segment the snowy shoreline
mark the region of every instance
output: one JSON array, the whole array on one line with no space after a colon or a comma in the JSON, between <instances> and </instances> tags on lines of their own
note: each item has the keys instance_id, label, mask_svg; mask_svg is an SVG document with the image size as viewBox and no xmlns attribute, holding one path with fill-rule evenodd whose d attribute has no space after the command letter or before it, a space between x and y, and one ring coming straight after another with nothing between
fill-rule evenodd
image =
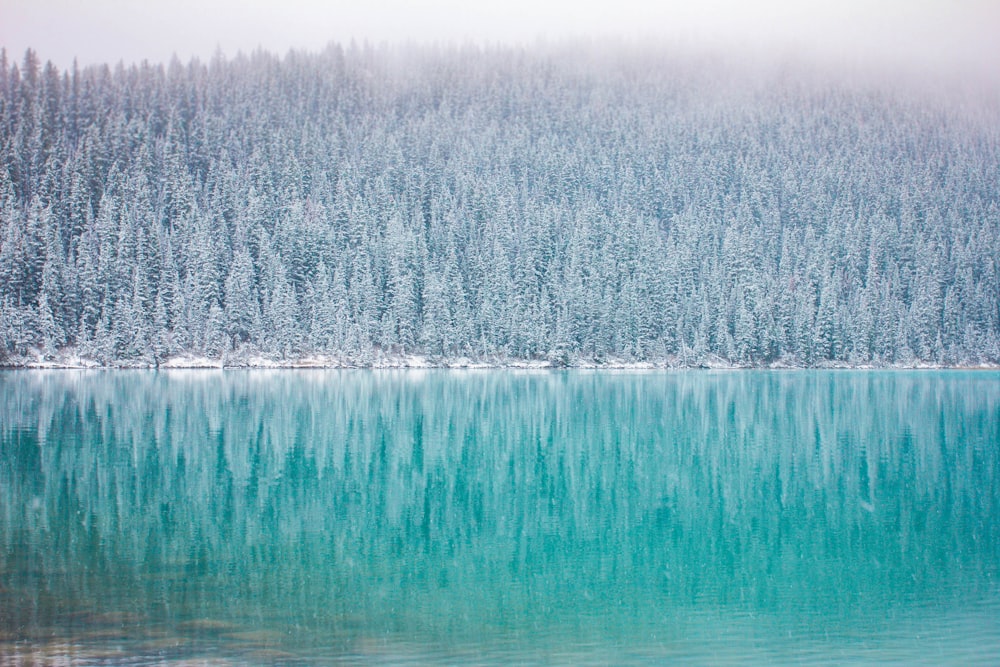
<instances>
[{"instance_id":1,"label":"snowy shoreline","mask_svg":"<svg viewBox=\"0 0 1000 667\"><path fill-rule=\"evenodd\" d=\"M223 370L280 369L298 370L309 369L499 369L550 370L574 369L607 370L822 370L832 369L853 370L1000 370L1000 364L988 362L945 364L933 363L916 360L911 362L830 362L808 365L795 360L779 359L765 364L739 364L719 357L709 356L686 360L679 357L671 357L649 360L637 360L615 357L576 357L525 359L496 356L473 358L375 352L364 355L310 355L288 358L276 358L263 355L225 355L217 358L194 355L178 355L158 360L118 360L108 363L73 354L46 355L34 350L28 355L7 359L0 363L1 370L128 370L216 369Z\"/></svg>"}]
</instances>

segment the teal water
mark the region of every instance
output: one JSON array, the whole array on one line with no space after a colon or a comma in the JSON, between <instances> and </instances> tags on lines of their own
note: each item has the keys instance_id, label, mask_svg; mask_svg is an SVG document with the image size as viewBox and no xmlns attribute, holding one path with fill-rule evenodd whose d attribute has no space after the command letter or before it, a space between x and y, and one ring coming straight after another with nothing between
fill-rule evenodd
<instances>
[{"instance_id":1,"label":"teal water","mask_svg":"<svg viewBox=\"0 0 1000 667\"><path fill-rule=\"evenodd\" d=\"M1000 372L734 372L284 371L62 372L0 372L0 664L775 664L1000 664Z\"/></svg>"}]
</instances>

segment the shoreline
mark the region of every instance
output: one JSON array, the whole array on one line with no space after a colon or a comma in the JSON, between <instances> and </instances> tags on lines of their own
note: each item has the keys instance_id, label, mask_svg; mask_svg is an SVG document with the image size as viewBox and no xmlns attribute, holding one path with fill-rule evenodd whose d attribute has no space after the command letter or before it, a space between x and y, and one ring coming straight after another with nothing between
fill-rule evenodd
<instances>
[{"instance_id":1,"label":"shoreline","mask_svg":"<svg viewBox=\"0 0 1000 667\"><path fill-rule=\"evenodd\" d=\"M177 355L159 360L122 360L106 363L73 354L45 355L38 353L6 360L0 364L0 370L252 370L327 370L350 369L385 370L393 369L546 370L612 370L635 371L677 370L1000 370L1000 363L986 362L948 364L915 360L911 362L867 362L827 361L817 364L805 364L793 359L780 359L765 363L743 364L712 356L690 360L675 356L648 360L638 360L619 357L573 357L528 359L496 356L477 358L376 352L366 355L307 355L282 359L268 356L235 354L212 357L193 355Z\"/></svg>"}]
</instances>

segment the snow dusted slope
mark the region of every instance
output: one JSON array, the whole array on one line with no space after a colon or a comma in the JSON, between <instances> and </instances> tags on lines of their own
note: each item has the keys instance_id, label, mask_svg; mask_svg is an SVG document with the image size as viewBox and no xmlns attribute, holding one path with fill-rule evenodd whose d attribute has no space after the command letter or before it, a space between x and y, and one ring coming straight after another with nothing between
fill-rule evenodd
<instances>
[{"instance_id":1,"label":"snow dusted slope","mask_svg":"<svg viewBox=\"0 0 1000 667\"><path fill-rule=\"evenodd\" d=\"M319 54L255 55L198 63L60 72L31 53L0 71L0 365L404 366L409 365L678 366L981 365L1000 361L1000 115L995 101L930 93L791 68L753 68L647 52L556 49L331 49Z\"/></svg>"}]
</instances>

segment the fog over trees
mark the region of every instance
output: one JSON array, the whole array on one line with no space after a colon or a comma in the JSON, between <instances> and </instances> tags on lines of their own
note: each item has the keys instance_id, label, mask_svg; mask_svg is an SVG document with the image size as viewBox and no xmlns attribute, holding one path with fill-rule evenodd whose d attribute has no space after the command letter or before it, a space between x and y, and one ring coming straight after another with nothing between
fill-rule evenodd
<instances>
[{"instance_id":1,"label":"fog over trees","mask_svg":"<svg viewBox=\"0 0 1000 667\"><path fill-rule=\"evenodd\" d=\"M569 365L610 359L695 364L716 360L737 364L975 364L1000 362L1000 111L994 101L934 95L786 66L763 69L659 52L573 48L333 47L317 54L257 52L232 59L60 70L29 50L20 61L0 56L0 363L80 357L103 364L152 365L182 354L241 362L254 357L294 359L322 355L364 365L384 355L426 354L432 361L538 359Z\"/></svg>"}]
</instances>

